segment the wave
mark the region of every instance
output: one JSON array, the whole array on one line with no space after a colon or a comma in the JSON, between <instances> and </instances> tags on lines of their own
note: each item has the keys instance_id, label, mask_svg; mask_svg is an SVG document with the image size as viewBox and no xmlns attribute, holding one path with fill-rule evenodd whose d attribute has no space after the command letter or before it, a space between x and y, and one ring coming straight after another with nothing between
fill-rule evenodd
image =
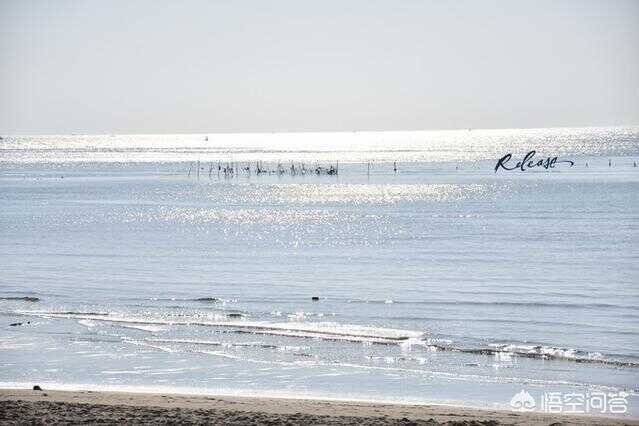
<instances>
[{"instance_id":1,"label":"wave","mask_svg":"<svg viewBox=\"0 0 639 426\"><path fill-rule=\"evenodd\" d=\"M446 305L469 306L502 306L525 307L537 307L564 308L608 308L627 309L637 311L638 307L631 305L623 305L608 303L572 303L532 302L502 301L478 301L438 300L408 301L396 300L392 299L392 304L415 305ZM380 304L388 304L390 299L379 299L375 300L359 299L350 299L347 303Z\"/></svg>"},{"instance_id":2,"label":"wave","mask_svg":"<svg viewBox=\"0 0 639 426\"><path fill-rule=\"evenodd\" d=\"M166 327L155 325L133 324L117 324L118 327L133 329L139 330L147 332L154 333L166 330Z\"/></svg>"},{"instance_id":3,"label":"wave","mask_svg":"<svg viewBox=\"0 0 639 426\"><path fill-rule=\"evenodd\" d=\"M182 344L223 347L225 348L230 347L245 347L275 350L281 352L288 352L310 356L312 355L303 353L302 352L310 348L301 346L279 345L271 344L260 342L228 342L190 339L172 339L148 338L143 340L144 342L153 343L176 344Z\"/></svg>"},{"instance_id":4,"label":"wave","mask_svg":"<svg viewBox=\"0 0 639 426\"><path fill-rule=\"evenodd\" d=\"M161 298L155 297L150 299L146 298L130 298L130 300L145 301L160 301L165 302L169 301L176 302L198 302L221 303L232 302L232 300L225 299L217 297L209 296L203 296L201 297L189 298L179 297Z\"/></svg>"},{"instance_id":5,"label":"wave","mask_svg":"<svg viewBox=\"0 0 639 426\"><path fill-rule=\"evenodd\" d=\"M602 391L620 391L619 387L584 383L565 380L553 380L528 377L504 376L493 376L478 374L468 374L429 369L408 368L389 365L381 366L322 359L314 356L310 359L300 360L258 359L244 356L234 353L202 349L200 350L187 350L190 352L215 356L253 363L284 366L298 366L303 365L339 367L376 371L383 371L404 374L406 373L457 381L469 382L509 384L521 384L543 386L566 386L582 388L587 386L591 389ZM161 342L145 341L131 341L130 343L167 352L183 352L184 350L169 348L161 345ZM633 393L633 391L624 388L626 392ZM303 356L310 356L307 354L299 354Z\"/></svg>"},{"instance_id":6,"label":"wave","mask_svg":"<svg viewBox=\"0 0 639 426\"><path fill-rule=\"evenodd\" d=\"M201 298L189 299L193 301L206 302L222 302L222 299L221 299L214 297L199 297Z\"/></svg>"},{"instance_id":7,"label":"wave","mask_svg":"<svg viewBox=\"0 0 639 426\"><path fill-rule=\"evenodd\" d=\"M226 319L217 321L145 319L132 317L121 317L113 315L104 315L93 312L87 313L17 310L15 314L48 318L67 318L91 322L83 324L88 326L96 322L110 323L127 328L134 328L151 332L161 331L170 326L194 326L218 328L223 332L315 339L330 341L353 342L371 344L396 345L409 350L423 348L427 351L439 351L491 356L506 360L512 357L546 360L567 361L606 365L616 367L639 368L639 362L609 358L600 353L543 345L529 345L498 343L493 343L486 346L473 347L455 346L450 340L432 339L420 331L324 322L264 322ZM196 340L175 340L171 343L200 344L217 344L214 342L205 343Z\"/></svg>"},{"instance_id":8,"label":"wave","mask_svg":"<svg viewBox=\"0 0 639 426\"><path fill-rule=\"evenodd\" d=\"M588 384L564 380L553 380L524 377L492 376L473 374L464 374L433 370L407 369L398 367L382 366L374 366L351 363L337 363L342 366L370 370L374 370L391 371L401 373L411 373L443 378L451 380L493 383L524 384L529 385L547 386L551 385L556 386L569 386L582 388L586 386L592 389L611 391L618 391L622 389L612 386ZM629 390L624 388L625 392Z\"/></svg>"},{"instance_id":9,"label":"wave","mask_svg":"<svg viewBox=\"0 0 639 426\"><path fill-rule=\"evenodd\" d=\"M371 316L370 318L377 320L420 321L455 322L457 323L466 321L470 322L483 323L508 324L521 324L558 327L556 326L593 328L605 330L609 334L632 335L639 335L639 331L625 330L611 330L611 324L595 324L560 321L547 321L530 319L500 318L481 318L460 316L456 317L431 316L417 315L393 315L391 316Z\"/></svg>"},{"instance_id":10,"label":"wave","mask_svg":"<svg viewBox=\"0 0 639 426\"><path fill-rule=\"evenodd\" d=\"M31 296L17 296L13 297L0 297L0 300L15 301L37 302L41 300L40 298Z\"/></svg>"},{"instance_id":11,"label":"wave","mask_svg":"<svg viewBox=\"0 0 639 426\"><path fill-rule=\"evenodd\" d=\"M563 348L548 346L522 346L507 344L491 344L487 347L470 348L462 347L449 346L437 344L428 344L427 347L432 350L446 351L490 356L494 356L504 360L515 357L545 360L571 361L579 363L587 363L608 365L616 367L639 368L639 362L627 361L607 358L602 354L598 352L589 352L568 348Z\"/></svg>"},{"instance_id":12,"label":"wave","mask_svg":"<svg viewBox=\"0 0 639 426\"><path fill-rule=\"evenodd\" d=\"M65 318L98 321L120 324L151 325L160 326L183 325L223 328L234 330L234 332L256 334L264 334L294 337L317 338L325 340L338 340L390 344L396 344L406 341L412 337L420 337L424 334L418 331L371 327L327 322L311 322L307 323L295 322L274 323L268 322L234 321L229 320L223 321L177 320L155 320L119 317L108 315L102 315L95 313L83 314L49 311L15 311L15 314L54 318Z\"/></svg>"},{"instance_id":13,"label":"wave","mask_svg":"<svg viewBox=\"0 0 639 426\"><path fill-rule=\"evenodd\" d=\"M637 306L613 303L592 303L525 301L486 301L464 300L403 300L390 298L380 299L352 299L332 298L331 301L359 304L375 304L422 305L433 306L442 305L447 306L451 305L462 306L497 306L562 308L573 309L588 308L607 308L627 310L634 312L639 312ZM152 301L176 301L187 302L226 303L237 302L237 299L227 299L215 297L204 296L193 298L153 298ZM281 297L243 298L243 302L250 303L297 303L301 301L311 301L311 298L287 297ZM484 292L484 294L521 296L521 293L502 291ZM551 294L592 299L586 296L564 293L549 293ZM450 292L466 294L476 294L469 291L459 290L452 290ZM639 316L639 314L625 313L621 315L632 317ZM544 295L542 293L535 294Z\"/></svg>"}]
</instances>

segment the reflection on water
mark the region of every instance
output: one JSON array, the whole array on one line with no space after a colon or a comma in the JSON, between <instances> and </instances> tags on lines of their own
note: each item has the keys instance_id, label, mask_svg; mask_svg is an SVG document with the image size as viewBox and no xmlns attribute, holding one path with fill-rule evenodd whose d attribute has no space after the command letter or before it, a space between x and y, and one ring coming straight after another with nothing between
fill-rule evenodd
<instances>
[{"instance_id":1,"label":"reflection on water","mask_svg":"<svg viewBox=\"0 0 639 426\"><path fill-rule=\"evenodd\" d=\"M289 135L211 135L207 144L200 135L113 137L8 137L1 143L0 280L0 382L145 388L253 394L259 393L411 401L463 401L474 405L505 404L524 387L539 391L625 390L631 393L630 411L637 413L639 291L636 286L639 227L639 169L632 165L639 155L637 129L544 129L519 131L426 132ZM191 172L194 160L218 160L340 161L339 176L209 176L205 164L199 180ZM531 148L576 159L576 166L567 170L501 174L492 172L497 154Z\"/></svg>"},{"instance_id":2,"label":"reflection on water","mask_svg":"<svg viewBox=\"0 0 639 426\"><path fill-rule=\"evenodd\" d=\"M616 127L608 128L515 129L439 131L299 133L223 134L207 135L108 135L38 136L5 136L1 143L3 155L12 161L29 162L41 161L46 162L116 162L211 161L338 161L348 162L385 161L474 161L498 158L506 153L523 154L532 149L554 155L574 154L599 156L636 154L639 127Z\"/></svg>"}]
</instances>

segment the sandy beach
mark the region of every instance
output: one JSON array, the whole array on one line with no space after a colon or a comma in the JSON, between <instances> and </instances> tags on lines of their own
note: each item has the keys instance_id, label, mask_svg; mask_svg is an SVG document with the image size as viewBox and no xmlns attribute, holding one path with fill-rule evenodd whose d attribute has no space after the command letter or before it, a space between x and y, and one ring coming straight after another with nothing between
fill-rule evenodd
<instances>
[{"instance_id":1,"label":"sandy beach","mask_svg":"<svg viewBox=\"0 0 639 426\"><path fill-rule=\"evenodd\" d=\"M245 425L268 424L308 425L312 424L369 425L396 424L401 425L496 425L500 424L517 425L610 425L639 424L639 420L573 415L554 415L539 413L519 413L508 411L432 405L404 405L352 402L244 397L210 396L79 391L42 391L3 389L0 393L0 424L6 425L31 424L66 424L89 423L112 424L156 424L160 423Z\"/></svg>"}]
</instances>

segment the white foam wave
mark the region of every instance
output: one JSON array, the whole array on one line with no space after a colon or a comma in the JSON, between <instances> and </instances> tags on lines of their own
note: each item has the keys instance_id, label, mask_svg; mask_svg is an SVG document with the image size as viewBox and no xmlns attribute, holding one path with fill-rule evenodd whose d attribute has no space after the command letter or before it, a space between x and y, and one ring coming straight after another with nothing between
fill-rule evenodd
<instances>
[{"instance_id":1,"label":"white foam wave","mask_svg":"<svg viewBox=\"0 0 639 426\"><path fill-rule=\"evenodd\" d=\"M488 346L495 348L496 354L504 354L537 357L541 358L545 357L557 359L576 360L586 360L599 361L606 360L602 353L595 352L583 352L570 348L564 348L536 345L538 346L527 345L505 344L491 344Z\"/></svg>"},{"instance_id":2,"label":"white foam wave","mask_svg":"<svg viewBox=\"0 0 639 426\"><path fill-rule=\"evenodd\" d=\"M107 322L135 328L145 327L148 332L150 327L181 325L217 327L234 329L236 331L257 334L266 334L292 337L313 338L359 342L367 341L374 343L398 344L412 338L419 338L423 336L422 332L417 331L385 328L327 322L280 322L239 321L227 320L219 321L145 319L130 317L121 317L113 315L91 315L71 313L62 313L51 311L29 311L23 310L14 312L18 314L50 318L70 318L74 319Z\"/></svg>"},{"instance_id":3,"label":"white foam wave","mask_svg":"<svg viewBox=\"0 0 639 426\"><path fill-rule=\"evenodd\" d=\"M118 324L118 327L133 329L149 332L153 333L162 331L166 330L166 327L162 326L155 325L139 324L128 324L124 325L122 324Z\"/></svg>"}]
</instances>

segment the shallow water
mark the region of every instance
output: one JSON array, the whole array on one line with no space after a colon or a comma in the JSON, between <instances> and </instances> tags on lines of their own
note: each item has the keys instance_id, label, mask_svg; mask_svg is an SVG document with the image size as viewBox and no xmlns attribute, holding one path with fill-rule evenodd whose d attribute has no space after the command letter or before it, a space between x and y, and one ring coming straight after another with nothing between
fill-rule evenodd
<instances>
[{"instance_id":1,"label":"shallow water","mask_svg":"<svg viewBox=\"0 0 639 426\"><path fill-rule=\"evenodd\" d=\"M0 380L5 386L37 383L73 386L306 396L413 402L450 402L481 406L508 406L512 396L523 388L537 399L545 392L628 392L628 411L639 414L639 286L639 167L639 128L605 129L590 128L493 131L235 135L136 136L5 137L1 142L0 179L0 298ZM553 171L492 172L496 160L508 151L520 156L530 149L576 161L572 168L559 165ZM299 174L301 162L308 170L340 160L338 176ZM219 165L250 162L252 171L226 176L217 170ZM281 161L285 174L254 174L255 160L274 171ZM289 176L291 160L299 166L297 176ZM24 296L37 297L40 301L12 300Z\"/></svg>"}]
</instances>

